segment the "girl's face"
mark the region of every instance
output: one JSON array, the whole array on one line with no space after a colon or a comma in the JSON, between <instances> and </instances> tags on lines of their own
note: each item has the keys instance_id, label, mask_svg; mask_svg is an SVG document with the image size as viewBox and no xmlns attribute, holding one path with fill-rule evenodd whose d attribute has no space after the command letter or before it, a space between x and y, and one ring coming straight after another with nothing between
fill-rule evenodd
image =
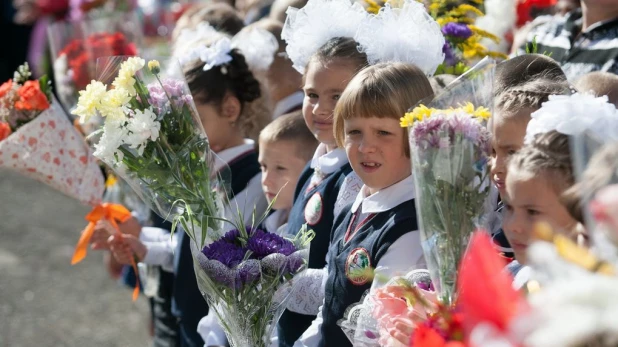
<instances>
[{"instance_id":1,"label":"girl's face","mask_svg":"<svg viewBox=\"0 0 618 347\"><path fill-rule=\"evenodd\" d=\"M306 161L298 156L297 146L301 144L290 141L280 140L282 141L270 142L260 141L259 164L260 162L262 173L262 189L269 203L277 196L277 198L272 207L276 210L292 208L295 187L306 164Z\"/></svg>"},{"instance_id":2,"label":"girl's face","mask_svg":"<svg viewBox=\"0 0 618 347\"><path fill-rule=\"evenodd\" d=\"M331 148L335 148L336 144L333 132L333 112L336 104L340 96L349 82L354 76L356 72L354 65L338 58L325 63L317 60L312 60L307 67L303 89L305 94L302 111L306 124L319 142L324 144Z\"/></svg>"},{"instance_id":3,"label":"girl's face","mask_svg":"<svg viewBox=\"0 0 618 347\"><path fill-rule=\"evenodd\" d=\"M551 184L552 177L545 173L538 175L530 175L516 171L509 173L506 183L506 193L503 197L505 205L505 212L503 222L503 229L508 240L514 251L516 259L521 263L526 264L526 250L532 240L533 231L536 223L541 222L547 222L558 232L570 235L577 224L560 201L559 195Z\"/></svg>"},{"instance_id":4,"label":"girl's face","mask_svg":"<svg viewBox=\"0 0 618 347\"><path fill-rule=\"evenodd\" d=\"M355 172L369 189L371 194L390 186L402 180L411 174L411 163L404 151L404 129L400 127L399 119L390 118L380 118L376 117L364 118L358 117L344 121L344 130L345 136L344 140L345 148L350 164Z\"/></svg>"},{"instance_id":5,"label":"girl's face","mask_svg":"<svg viewBox=\"0 0 618 347\"><path fill-rule=\"evenodd\" d=\"M501 196L505 195L507 171L507 162L510 156L522 148L531 110L524 109L515 114L507 116L498 114L497 112L491 123L492 141L491 177Z\"/></svg>"},{"instance_id":6,"label":"girl's face","mask_svg":"<svg viewBox=\"0 0 618 347\"><path fill-rule=\"evenodd\" d=\"M224 99L222 107L219 107L213 103L208 103L196 102L196 107L203 127L207 135L211 149L216 153L228 148L241 144L244 137L241 130L236 124L238 116L226 115L226 109L230 113L230 103L237 103L233 100Z\"/></svg>"}]
</instances>

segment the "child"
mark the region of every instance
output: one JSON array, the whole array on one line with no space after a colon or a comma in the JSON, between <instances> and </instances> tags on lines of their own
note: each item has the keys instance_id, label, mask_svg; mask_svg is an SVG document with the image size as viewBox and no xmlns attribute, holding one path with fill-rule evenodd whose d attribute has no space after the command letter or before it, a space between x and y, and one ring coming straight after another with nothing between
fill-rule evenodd
<instances>
[{"instance_id":1,"label":"child","mask_svg":"<svg viewBox=\"0 0 618 347\"><path fill-rule=\"evenodd\" d=\"M518 151L523 145L526 128L530 119L530 114L539 109L544 102L548 100L549 95L556 94L564 94L569 92L569 87L564 74L556 62L545 56L533 54L529 54L516 57L499 64L496 73L494 89L494 114L490 122L489 127L492 134L492 148L491 177L499 195L492 198L498 203L489 226L496 242L505 256L512 257L512 251L501 230L502 206L498 199L505 193L505 181L507 176L506 163L509 157Z\"/></svg>"},{"instance_id":2,"label":"child","mask_svg":"<svg viewBox=\"0 0 618 347\"><path fill-rule=\"evenodd\" d=\"M574 184L574 180L568 136L554 131L536 137L531 144L524 147L511 158L508 165L509 174L506 179L505 192L502 196L505 207L503 226L504 233L513 249L516 261L508 266L515 277L514 287L519 288L527 281L528 271L519 273L527 263L526 251L532 240L532 235L535 224L542 221L550 223L556 231L566 233L572 236L576 235L578 223L561 202L561 195Z\"/></svg>"},{"instance_id":3,"label":"child","mask_svg":"<svg viewBox=\"0 0 618 347\"><path fill-rule=\"evenodd\" d=\"M618 76L612 73L604 72L593 72L582 76L574 84L577 90L583 93L592 92L590 93L596 96L607 96L610 103L611 103L618 107Z\"/></svg>"},{"instance_id":4,"label":"child","mask_svg":"<svg viewBox=\"0 0 618 347\"><path fill-rule=\"evenodd\" d=\"M265 211L266 205L261 188L260 167L254 141L245 138L245 132L242 124L255 123L255 118L260 119L263 115L251 114L251 104L260 98L262 88L249 69L242 54L233 49L219 54L229 54L232 60L226 63L215 64L212 68L204 71L205 62L200 60L192 62L185 67L185 75L212 150L218 155L219 159L215 164L215 171L227 164L231 172L231 184L230 201L225 210L225 218L233 219L239 208L246 224L251 224L253 207L259 216ZM197 332L197 326L200 319L208 314L208 307L198 288L193 268L188 236L183 232L179 231L177 243L153 229L144 228L138 239L129 235L119 238L114 236L110 241L113 253L119 261L125 263L129 262L133 253L143 262L173 268L175 275L173 293L173 312L179 319L182 346L202 346L204 342Z\"/></svg>"},{"instance_id":5,"label":"child","mask_svg":"<svg viewBox=\"0 0 618 347\"><path fill-rule=\"evenodd\" d=\"M400 127L399 120L410 106L433 95L430 83L423 71L413 65L398 63L374 65L361 71L350 83L336 107L334 130L338 145L344 146L351 165L364 184L355 201L335 222L328 255L328 276L326 282L324 303L317 319L301 339L303 344L313 346L317 340L320 346L351 346L350 342L337 323L349 306L360 301L371 285L367 272L372 268L385 267L389 272L404 271L410 268L425 266L416 219L414 199L414 185L412 175L407 130Z\"/></svg>"},{"instance_id":6,"label":"child","mask_svg":"<svg viewBox=\"0 0 618 347\"><path fill-rule=\"evenodd\" d=\"M259 143L260 151L258 159L262 170L262 188L267 201L271 203L277 195L276 199L272 206L274 212L264 221L263 226L268 232L276 233L281 226L286 223L293 203L295 187L306 164L312 158L318 143L305 124L301 111L292 113L281 116L264 128L260 134Z\"/></svg>"}]
</instances>

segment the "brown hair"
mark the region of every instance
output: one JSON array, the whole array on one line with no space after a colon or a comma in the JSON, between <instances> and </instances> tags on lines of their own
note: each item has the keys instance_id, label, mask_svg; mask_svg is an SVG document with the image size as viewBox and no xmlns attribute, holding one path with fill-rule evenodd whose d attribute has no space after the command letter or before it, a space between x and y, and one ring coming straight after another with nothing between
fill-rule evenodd
<instances>
[{"instance_id":1,"label":"brown hair","mask_svg":"<svg viewBox=\"0 0 618 347\"><path fill-rule=\"evenodd\" d=\"M314 153L318 145L318 142L307 126L303 117L301 110L283 115L275 119L262 130L259 137L260 142L271 143L281 141L295 142L297 155L304 160L309 160Z\"/></svg>"},{"instance_id":2,"label":"brown hair","mask_svg":"<svg viewBox=\"0 0 618 347\"><path fill-rule=\"evenodd\" d=\"M246 137L257 140L260 131L271 120L271 111L263 95L260 83L255 77L249 68L243 55L234 48L230 53L232 59L229 63L204 71L204 62L197 60L185 66L184 73L190 90L195 100L204 103L212 103L219 108L225 96L229 93L235 96L240 101L242 108L238 121L240 127Z\"/></svg>"},{"instance_id":3,"label":"brown hair","mask_svg":"<svg viewBox=\"0 0 618 347\"><path fill-rule=\"evenodd\" d=\"M244 26L244 22L234 7L226 3L221 2L209 3L203 4L193 4L178 20L172 34L173 42L178 37L183 29L195 29L200 22L208 22L213 28L219 32L227 34L232 36L237 34Z\"/></svg>"},{"instance_id":4,"label":"brown hair","mask_svg":"<svg viewBox=\"0 0 618 347\"><path fill-rule=\"evenodd\" d=\"M494 84L494 105L496 109L512 114L522 109L538 110L542 104L547 101L550 95L559 94L566 94L570 92L570 87L564 74L557 62L547 56L535 54L526 54L511 59L501 63L497 66Z\"/></svg>"},{"instance_id":5,"label":"brown hair","mask_svg":"<svg viewBox=\"0 0 618 347\"><path fill-rule=\"evenodd\" d=\"M381 63L364 69L352 79L338 101L334 113L334 135L338 145L343 147L344 139L344 120L359 117L367 118L371 117L400 119L408 109L422 100L433 96L433 91L429 81L423 71L414 65L401 63ZM403 129L406 133L403 144L406 154L409 155L409 147L407 143L407 129Z\"/></svg>"},{"instance_id":6,"label":"brown hair","mask_svg":"<svg viewBox=\"0 0 618 347\"><path fill-rule=\"evenodd\" d=\"M550 131L550 132L537 135L531 143L525 146L511 157L508 164L508 172L524 172L531 175L540 175L545 174L549 181L556 193L560 196L563 192L574 184L574 178L569 141L569 137L556 131Z\"/></svg>"},{"instance_id":7,"label":"brown hair","mask_svg":"<svg viewBox=\"0 0 618 347\"><path fill-rule=\"evenodd\" d=\"M286 12L289 7L300 9L304 7L307 4L308 0L275 0L272 4L271 9L269 14L269 18L276 20L283 23L286 21L287 16Z\"/></svg>"},{"instance_id":8,"label":"brown hair","mask_svg":"<svg viewBox=\"0 0 618 347\"><path fill-rule=\"evenodd\" d=\"M337 37L329 40L311 57L308 64L315 62L326 64L334 60L340 59L350 63L354 66L356 73L368 65L367 57L365 53L361 53L358 49L358 45L356 41L348 37Z\"/></svg>"},{"instance_id":9,"label":"brown hair","mask_svg":"<svg viewBox=\"0 0 618 347\"><path fill-rule=\"evenodd\" d=\"M562 197L562 201L571 215L580 223L584 224L583 208L583 204L589 201L600 189L609 184L618 182L618 143L612 143L604 146L592 156L587 168L582 175L581 180L565 192Z\"/></svg>"},{"instance_id":10,"label":"brown hair","mask_svg":"<svg viewBox=\"0 0 618 347\"><path fill-rule=\"evenodd\" d=\"M579 91L584 93L592 91L595 96L608 96L609 102L617 106L618 106L618 76L612 73L596 71L584 75L575 82L575 86Z\"/></svg>"}]
</instances>

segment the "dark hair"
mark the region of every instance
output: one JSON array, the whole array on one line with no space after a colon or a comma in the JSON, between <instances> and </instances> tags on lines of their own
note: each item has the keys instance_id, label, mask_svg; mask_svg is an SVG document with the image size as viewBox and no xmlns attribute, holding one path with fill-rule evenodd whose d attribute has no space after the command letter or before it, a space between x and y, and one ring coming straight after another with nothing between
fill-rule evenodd
<instances>
[{"instance_id":1,"label":"dark hair","mask_svg":"<svg viewBox=\"0 0 618 347\"><path fill-rule=\"evenodd\" d=\"M243 55L238 50L234 49L230 52L232 59L229 63L220 66L216 66L207 71L203 71L204 63L198 60L186 67L184 72L190 90L195 99L204 103L214 103L219 106L227 92L231 93L238 98L241 104L249 103L257 99L261 96L260 84L251 71L248 66Z\"/></svg>"},{"instance_id":2,"label":"dark hair","mask_svg":"<svg viewBox=\"0 0 618 347\"><path fill-rule=\"evenodd\" d=\"M498 96L507 90L512 88L521 86L533 80L542 79L559 83L563 83L568 86L566 76L557 62L549 57L544 55L536 54L525 54L510 59L500 63L496 67L494 83L494 96Z\"/></svg>"},{"instance_id":3,"label":"dark hair","mask_svg":"<svg viewBox=\"0 0 618 347\"><path fill-rule=\"evenodd\" d=\"M354 64L357 72L361 70L368 65L367 57L365 53L360 52L358 49L358 44L354 39L347 37L338 37L328 40L311 58L309 63L316 60L320 62L328 62L335 59L341 59L346 60Z\"/></svg>"},{"instance_id":4,"label":"dark hair","mask_svg":"<svg viewBox=\"0 0 618 347\"><path fill-rule=\"evenodd\" d=\"M234 36L244 27L244 22L238 13L235 8L225 3L207 3L203 4L193 4L178 20L171 39L175 40L183 29L192 29L198 26L199 23L206 22L219 32Z\"/></svg>"}]
</instances>

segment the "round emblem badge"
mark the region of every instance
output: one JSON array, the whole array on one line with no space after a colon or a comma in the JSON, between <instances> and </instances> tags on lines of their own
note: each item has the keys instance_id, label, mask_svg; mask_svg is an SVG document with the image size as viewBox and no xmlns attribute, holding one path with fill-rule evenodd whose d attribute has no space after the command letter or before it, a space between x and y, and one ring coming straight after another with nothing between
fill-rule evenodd
<instances>
[{"instance_id":1,"label":"round emblem badge","mask_svg":"<svg viewBox=\"0 0 618 347\"><path fill-rule=\"evenodd\" d=\"M315 193L308 201L305 207L304 213L305 219L308 225L314 226L320 222L322 217L323 211L323 205L322 198L320 193Z\"/></svg>"},{"instance_id":2,"label":"round emblem badge","mask_svg":"<svg viewBox=\"0 0 618 347\"><path fill-rule=\"evenodd\" d=\"M352 250L347 258L345 266L345 270L346 276L350 282L351 282L355 285L363 285L369 282L371 276L370 271L368 271L371 267L371 262L368 251L363 248L357 248Z\"/></svg>"}]
</instances>

